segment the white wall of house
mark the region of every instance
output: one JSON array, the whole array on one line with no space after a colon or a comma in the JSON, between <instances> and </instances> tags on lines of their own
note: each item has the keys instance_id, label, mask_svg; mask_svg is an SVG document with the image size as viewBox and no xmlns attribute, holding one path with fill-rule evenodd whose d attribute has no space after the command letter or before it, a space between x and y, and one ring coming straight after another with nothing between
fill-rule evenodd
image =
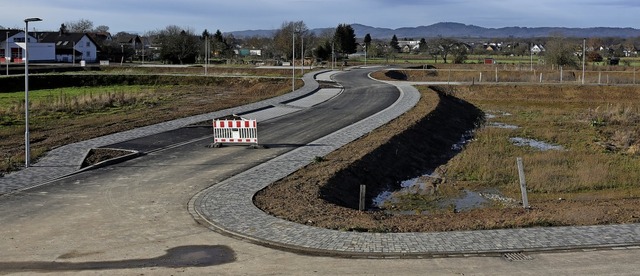
<instances>
[{"instance_id":1,"label":"white wall of house","mask_svg":"<svg viewBox=\"0 0 640 276\"><path fill-rule=\"evenodd\" d=\"M76 42L75 49L77 51L82 53L81 61L82 60L83 60L90 63L98 61L97 60L97 46L91 41L87 35L84 35L80 41Z\"/></svg>"}]
</instances>

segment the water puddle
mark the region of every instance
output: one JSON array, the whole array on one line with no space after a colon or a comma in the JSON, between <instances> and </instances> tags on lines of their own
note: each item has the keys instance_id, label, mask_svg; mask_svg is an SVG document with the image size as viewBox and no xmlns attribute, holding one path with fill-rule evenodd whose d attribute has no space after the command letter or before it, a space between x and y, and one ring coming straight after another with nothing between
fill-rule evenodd
<instances>
[{"instance_id":1,"label":"water puddle","mask_svg":"<svg viewBox=\"0 0 640 276\"><path fill-rule=\"evenodd\" d=\"M402 196L412 194L433 195L437 189L434 183L438 183L440 179L436 172L412 179L404 181L400 184L401 188L397 191L392 192L388 191L383 192L373 199L373 206L377 208L386 209L390 213L402 215L427 214L430 212L417 207L417 210L411 210L403 209L399 206L403 205L402 200ZM518 204L515 199L502 196L498 190L494 189L486 189L479 191L474 191L465 189L454 195L428 202L425 199L424 206L434 206L430 209L447 210L451 210L455 212L466 211L474 209L487 207L493 204L512 205Z\"/></svg>"},{"instance_id":2,"label":"water puddle","mask_svg":"<svg viewBox=\"0 0 640 276\"><path fill-rule=\"evenodd\" d=\"M531 147L537 149L541 151L546 151L555 150L559 151L564 150L564 147L563 147L559 145L555 145L540 141L532 139L517 137L513 137L515 138L510 138L510 140L514 145L519 146L526 146Z\"/></svg>"},{"instance_id":3,"label":"water puddle","mask_svg":"<svg viewBox=\"0 0 640 276\"><path fill-rule=\"evenodd\" d=\"M492 127L504 129L518 129L521 127L514 125L513 125L497 122L491 122L487 125L490 127Z\"/></svg>"},{"instance_id":4,"label":"water puddle","mask_svg":"<svg viewBox=\"0 0 640 276\"><path fill-rule=\"evenodd\" d=\"M486 117L487 121L498 118L503 117L511 116L513 115L507 112L497 111L487 111L485 114L485 119ZM491 121L493 122L488 122L487 126L490 127L505 129L516 129L520 128L519 126L507 124L499 122Z\"/></svg>"}]
</instances>

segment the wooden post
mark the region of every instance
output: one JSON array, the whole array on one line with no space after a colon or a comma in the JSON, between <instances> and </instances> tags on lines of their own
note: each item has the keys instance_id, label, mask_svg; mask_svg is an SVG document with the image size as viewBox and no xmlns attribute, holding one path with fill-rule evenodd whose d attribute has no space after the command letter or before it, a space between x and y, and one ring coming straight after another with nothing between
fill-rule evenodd
<instances>
[{"instance_id":1,"label":"wooden post","mask_svg":"<svg viewBox=\"0 0 640 276\"><path fill-rule=\"evenodd\" d=\"M495 80L497 84L498 81L498 69L496 66L495 71Z\"/></svg>"},{"instance_id":2,"label":"wooden post","mask_svg":"<svg viewBox=\"0 0 640 276\"><path fill-rule=\"evenodd\" d=\"M523 162L521 157L518 157L517 160L518 171L519 173L520 185L522 196L522 200L523 208L527 209L530 207L528 203L528 198L527 194L525 177L524 170Z\"/></svg>"},{"instance_id":3,"label":"wooden post","mask_svg":"<svg viewBox=\"0 0 640 276\"><path fill-rule=\"evenodd\" d=\"M359 211L364 211L365 209L365 201L366 189L366 185L360 185L359 205Z\"/></svg>"}]
</instances>

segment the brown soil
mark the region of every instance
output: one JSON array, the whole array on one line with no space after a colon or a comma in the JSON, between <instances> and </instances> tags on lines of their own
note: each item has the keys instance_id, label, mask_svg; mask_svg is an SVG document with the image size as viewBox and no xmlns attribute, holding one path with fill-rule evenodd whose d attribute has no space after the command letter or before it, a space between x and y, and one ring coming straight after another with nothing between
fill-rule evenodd
<instances>
[{"instance_id":1,"label":"brown soil","mask_svg":"<svg viewBox=\"0 0 640 276\"><path fill-rule=\"evenodd\" d=\"M328 155L322 161L314 163L267 187L255 196L254 201L257 206L272 215L298 223L338 230L380 232L413 232L469 230L542 226L587 225L619 223L640 223L640 198L607 198L589 194L569 200L559 199L540 199L528 202L534 208L527 210L519 207L496 205L469 211L441 210L424 215L395 215L383 210L358 211L358 191L361 184L367 185L367 202L371 202L371 198L384 189L393 188L391 184L418 176L428 169L446 170L446 162L451 156L450 147L457 142L465 131L473 128L480 120L481 112L469 103L448 95L443 88L424 89L422 100L415 108L388 124ZM463 189L466 184L448 180L443 185L449 185L456 189Z\"/></svg>"}]
</instances>

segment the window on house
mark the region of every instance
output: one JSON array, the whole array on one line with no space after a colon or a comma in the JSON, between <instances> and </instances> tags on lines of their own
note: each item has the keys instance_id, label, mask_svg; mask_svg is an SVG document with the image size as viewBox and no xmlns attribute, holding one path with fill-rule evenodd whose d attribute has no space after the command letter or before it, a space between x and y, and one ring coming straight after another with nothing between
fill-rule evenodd
<instances>
[{"instance_id":1,"label":"window on house","mask_svg":"<svg viewBox=\"0 0 640 276\"><path fill-rule=\"evenodd\" d=\"M91 52L89 51L86 52L86 57L91 57Z\"/></svg>"},{"instance_id":2,"label":"window on house","mask_svg":"<svg viewBox=\"0 0 640 276\"><path fill-rule=\"evenodd\" d=\"M86 42L86 47L90 47L90 42Z\"/></svg>"}]
</instances>

